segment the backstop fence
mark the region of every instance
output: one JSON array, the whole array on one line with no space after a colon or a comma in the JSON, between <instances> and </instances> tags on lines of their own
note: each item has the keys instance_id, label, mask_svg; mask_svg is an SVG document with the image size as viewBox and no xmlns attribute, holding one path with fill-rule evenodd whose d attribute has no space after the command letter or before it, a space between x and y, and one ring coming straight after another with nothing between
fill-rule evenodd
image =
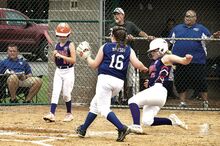
<instances>
[{"instance_id":1,"label":"backstop fence","mask_svg":"<svg viewBox=\"0 0 220 146\"><path fill-rule=\"evenodd\" d=\"M34 97L33 104L49 104L53 87L53 78L56 67L52 60L52 54L55 44L58 40L55 35L55 28L61 22L67 22L72 27L72 33L69 38L76 46L83 41L88 41L92 48L94 58L100 46L110 40L106 39L109 33L110 24L114 22L112 11L117 7L121 7L125 13L125 19L134 23L142 30L148 34L157 37L161 37L165 38L169 41L168 35L170 30L169 25L175 26L176 24L183 23L185 12L190 9L196 10L197 14L198 22L203 24L209 29L211 33L215 32L220 29L220 24L218 19L220 14L220 2L217 0L192 1L188 0L182 1L166 0L168 1L156 0L138 0L136 1L124 0L37 0L33 1L25 0L3 0L0 5L0 43L1 61L7 57L7 46L11 43L18 45L21 54L19 57L23 58L30 64L34 76L42 75L43 84L38 94ZM207 63L206 63L208 74L207 76L208 84L209 109L214 110L220 108L220 56L219 50L220 40L210 40L207 44ZM77 61L75 65L75 83L72 95L72 99L73 103L78 103L89 104L94 95L97 77L97 71L89 68L86 62L77 57ZM143 85L144 80L148 78L148 74L140 73L136 70L131 69L128 78L126 86L118 96L112 98L112 105L119 107L126 106L128 98L145 89ZM133 48L139 58L146 66L150 66L150 60L147 56L147 52L150 42L137 36L133 43ZM177 109L180 101L174 85L175 77L173 81L171 79L171 90L168 96L166 107ZM190 108L200 108L202 101L197 91L190 89L187 95L187 102ZM2 81L1 100L1 106L9 102L10 96L4 91L8 92L6 80ZM53 45L49 45L44 33L47 32L52 40ZM3 71L1 73L2 78L7 79ZM194 78L200 76L200 74L194 74ZM60 100L61 105L64 102Z\"/></svg>"}]
</instances>

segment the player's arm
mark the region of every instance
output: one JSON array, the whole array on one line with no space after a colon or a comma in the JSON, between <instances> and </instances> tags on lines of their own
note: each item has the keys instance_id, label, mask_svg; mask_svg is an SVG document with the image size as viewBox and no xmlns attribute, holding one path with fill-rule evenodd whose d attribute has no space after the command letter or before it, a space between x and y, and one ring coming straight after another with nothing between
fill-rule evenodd
<instances>
[{"instance_id":1,"label":"player's arm","mask_svg":"<svg viewBox=\"0 0 220 146\"><path fill-rule=\"evenodd\" d=\"M102 46L101 46L97 54L95 59L92 59L91 56L88 56L87 61L89 66L94 69L98 68L98 67L101 63L103 59L103 54L104 56L103 49L104 45Z\"/></svg>"},{"instance_id":2,"label":"player's arm","mask_svg":"<svg viewBox=\"0 0 220 146\"><path fill-rule=\"evenodd\" d=\"M69 46L70 50L70 57L65 56L60 54L61 53L56 53L55 56L61 58L62 58L66 61L72 64L75 64L76 60L76 56L75 47L73 42L71 42Z\"/></svg>"},{"instance_id":3,"label":"player's arm","mask_svg":"<svg viewBox=\"0 0 220 146\"><path fill-rule=\"evenodd\" d=\"M140 71L142 71L147 72L148 70L148 68L144 66L144 65L137 57L133 49L131 49L130 60L130 61L133 66L134 67L138 69L140 69Z\"/></svg>"},{"instance_id":4,"label":"player's arm","mask_svg":"<svg viewBox=\"0 0 220 146\"><path fill-rule=\"evenodd\" d=\"M172 64L177 63L185 65L189 64L192 60L193 56L189 54L186 54L185 57L180 57L176 55L170 54L172 55L167 55L163 56L161 60L163 63L164 64Z\"/></svg>"}]
</instances>

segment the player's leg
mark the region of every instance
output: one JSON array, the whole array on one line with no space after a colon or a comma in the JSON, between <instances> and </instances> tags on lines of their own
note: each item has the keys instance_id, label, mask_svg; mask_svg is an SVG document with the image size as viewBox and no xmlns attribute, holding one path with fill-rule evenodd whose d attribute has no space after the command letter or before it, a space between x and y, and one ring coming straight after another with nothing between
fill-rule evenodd
<instances>
[{"instance_id":1,"label":"player's leg","mask_svg":"<svg viewBox=\"0 0 220 146\"><path fill-rule=\"evenodd\" d=\"M99 75L100 83L101 83L100 86L96 86L98 87L96 91L97 97L97 105L98 109L101 113L102 116L106 117L108 121L112 123L118 130L118 136L117 141L122 141L124 140L126 135L129 134L129 128L123 124L121 122L115 114L110 108L111 97L117 95L122 88L123 88L124 81L120 79L107 75Z\"/></svg>"},{"instance_id":2,"label":"player's leg","mask_svg":"<svg viewBox=\"0 0 220 146\"><path fill-rule=\"evenodd\" d=\"M166 88L164 88L162 84L158 83L155 84L155 85L151 87L140 92L130 99L129 100L129 105L131 112L134 124L136 125L140 125L140 114L139 107L141 107L145 105L154 106L158 106L162 107L165 104L167 96L167 92ZM161 92L158 92L159 91Z\"/></svg>"},{"instance_id":3,"label":"player's leg","mask_svg":"<svg viewBox=\"0 0 220 146\"><path fill-rule=\"evenodd\" d=\"M69 122L73 120L72 110L72 106L71 93L73 89L75 78L74 71L74 67L70 68L66 70L63 71L65 71L64 73L65 75L63 77L63 100L65 101L67 112L63 121L65 122Z\"/></svg>"},{"instance_id":4,"label":"player's leg","mask_svg":"<svg viewBox=\"0 0 220 146\"><path fill-rule=\"evenodd\" d=\"M52 122L55 122L55 113L57 106L60 94L62 87L62 79L60 73L61 72L57 69L56 69L53 82L53 88L51 102L50 113L42 118L46 121Z\"/></svg>"},{"instance_id":5,"label":"player's leg","mask_svg":"<svg viewBox=\"0 0 220 146\"><path fill-rule=\"evenodd\" d=\"M84 136L85 138L86 132L88 128L95 119L96 118L98 113L97 102L97 96L95 95L92 100L90 104L90 109L89 113L88 113L86 118L83 124L77 127L76 132L78 135L78 136L83 138ZM97 83L98 85L98 82Z\"/></svg>"}]
</instances>

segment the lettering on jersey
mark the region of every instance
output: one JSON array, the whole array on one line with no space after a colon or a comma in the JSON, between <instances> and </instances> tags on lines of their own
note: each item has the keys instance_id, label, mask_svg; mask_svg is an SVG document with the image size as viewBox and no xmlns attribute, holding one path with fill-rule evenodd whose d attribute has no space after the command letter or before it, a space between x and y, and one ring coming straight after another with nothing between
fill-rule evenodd
<instances>
[{"instance_id":1,"label":"lettering on jersey","mask_svg":"<svg viewBox=\"0 0 220 146\"><path fill-rule=\"evenodd\" d=\"M150 78L154 78L156 75L156 70L157 72L156 65L158 61L158 60L154 62L154 64L149 67L149 70Z\"/></svg>"},{"instance_id":2,"label":"lettering on jersey","mask_svg":"<svg viewBox=\"0 0 220 146\"><path fill-rule=\"evenodd\" d=\"M125 52L125 48L112 48L112 51L123 52L121 53Z\"/></svg>"}]
</instances>

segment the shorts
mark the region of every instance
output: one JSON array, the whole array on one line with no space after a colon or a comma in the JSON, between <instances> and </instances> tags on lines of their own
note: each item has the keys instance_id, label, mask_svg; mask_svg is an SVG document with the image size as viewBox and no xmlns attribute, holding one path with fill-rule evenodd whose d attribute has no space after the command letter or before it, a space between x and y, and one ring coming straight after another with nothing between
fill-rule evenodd
<instances>
[{"instance_id":1,"label":"shorts","mask_svg":"<svg viewBox=\"0 0 220 146\"><path fill-rule=\"evenodd\" d=\"M182 93L186 91L188 89L193 89L199 92L207 92L208 85L206 77L207 77L207 69L205 64L191 64L187 65L178 65L177 64L176 69L174 72L174 83L176 87L176 89L178 93Z\"/></svg>"}]
</instances>

